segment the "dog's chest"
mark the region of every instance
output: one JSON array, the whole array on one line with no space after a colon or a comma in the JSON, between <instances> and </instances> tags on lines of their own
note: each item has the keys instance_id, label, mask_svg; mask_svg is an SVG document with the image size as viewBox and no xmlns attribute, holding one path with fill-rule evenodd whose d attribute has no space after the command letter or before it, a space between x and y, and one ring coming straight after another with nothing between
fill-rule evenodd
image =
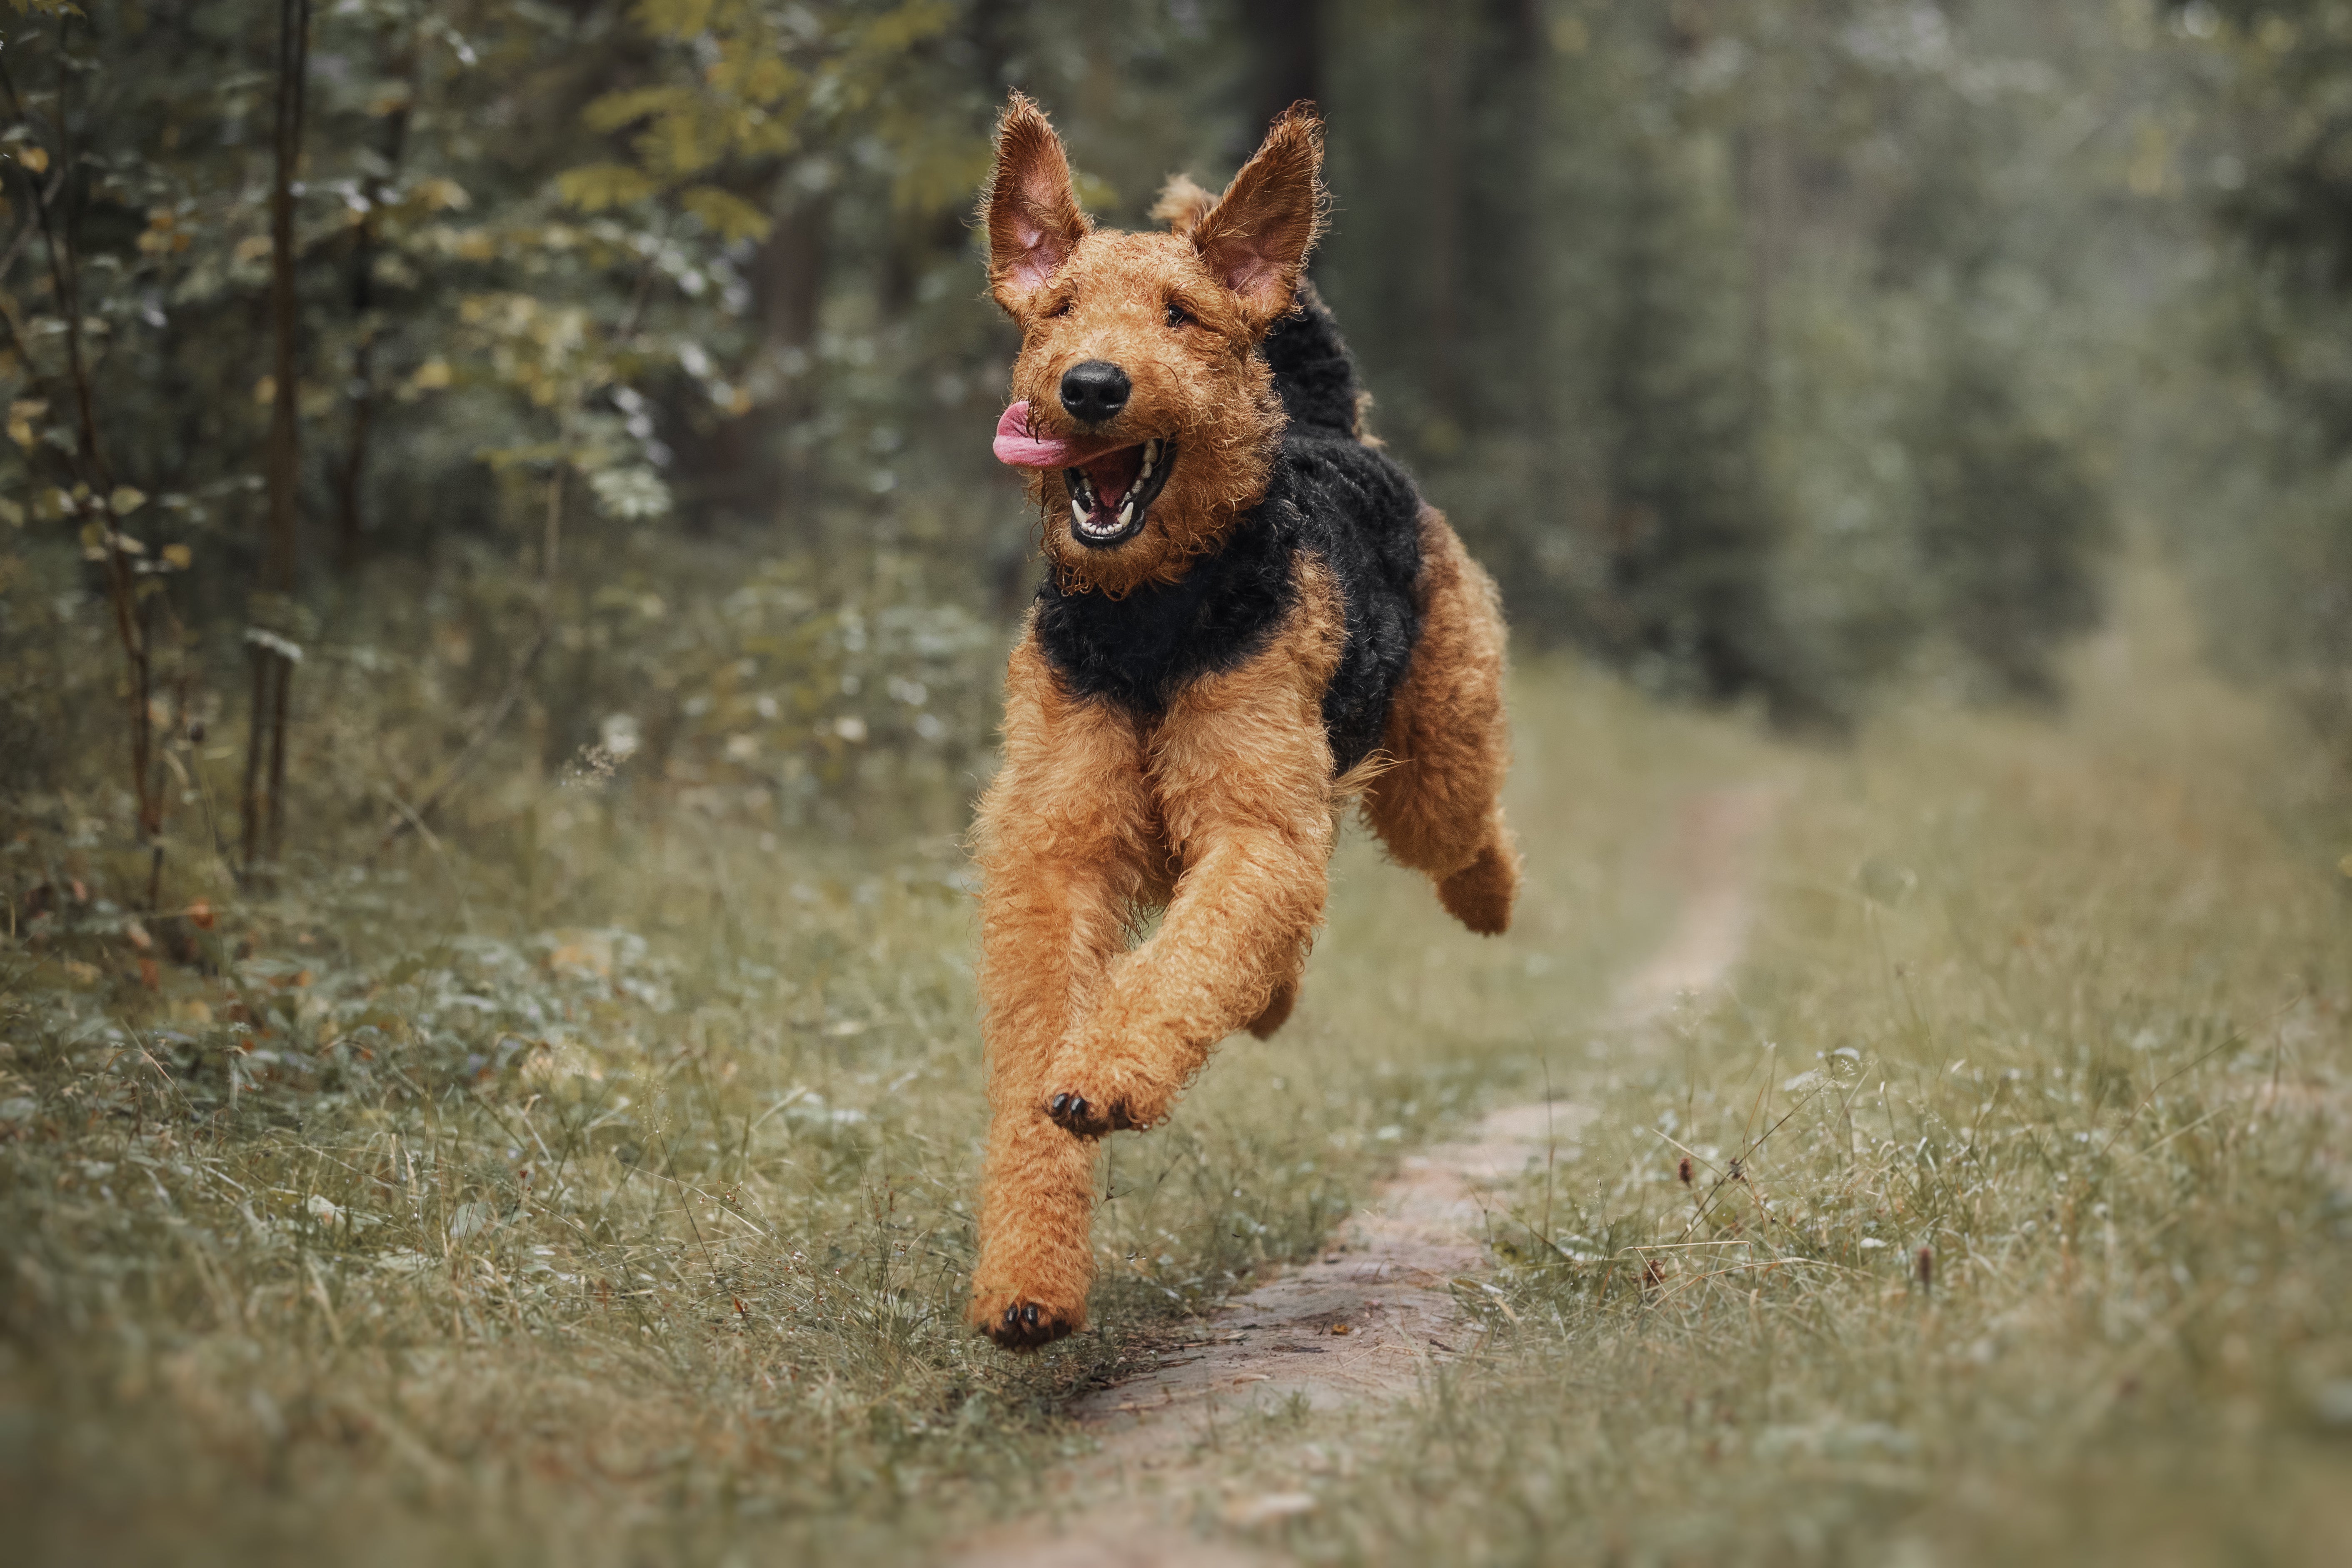
<instances>
[{"instance_id":1,"label":"dog's chest","mask_svg":"<svg viewBox=\"0 0 2352 1568\"><path fill-rule=\"evenodd\" d=\"M1172 584L1150 584L1116 598L1100 593L1065 593L1050 574L1039 593L1035 632L1042 649L1073 695L1108 697L1141 713L1158 712L1192 680L1238 666L1265 647L1295 596L1295 553L1263 517L1252 516L1237 527L1222 550L1195 563L1184 578Z\"/></svg>"},{"instance_id":2,"label":"dog's chest","mask_svg":"<svg viewBox=\"0 0 2352 1568\"><path fill-rule=\"evenodd\" d=\"M1310 550L1336 579L1348 626L1339 665L1321 697L1322 714L1337 772L1352 767L1379 744L1394 690L1403 679L1420 627L1415 589L1420 565L1417 493L1394 464L1354 442L1293 437L1265 501L1238 523L1219 551L1198 561L1178 584L1142 587L1123 596L1063 591L1050 572L1039 593L1034 630L1040 647L1073 696L1108 698L1144 714L1158 713L1192 680L1237 667L1265 648L1298 595L1298 556Z\"/></svg>"}]
</instances>

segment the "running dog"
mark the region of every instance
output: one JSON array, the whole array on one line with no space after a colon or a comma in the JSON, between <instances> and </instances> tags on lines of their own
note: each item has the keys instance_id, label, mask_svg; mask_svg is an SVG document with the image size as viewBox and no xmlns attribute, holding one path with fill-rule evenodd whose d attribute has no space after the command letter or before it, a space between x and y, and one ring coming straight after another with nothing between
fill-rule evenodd
<instances>
[{"instance_id":1,"label":"running dog","mask_svg":"<svg viewBox=\"0 0 2352 1568\"><path fill-rule=\"evenodd\" d=\"M991 1116L970 1321L1003 1346L1030 1349L1086 1324L1097 1144L1108 1132L1158 1124L1219 1042L1242 1027L1269 1037L1288 1016L1323 909L1339 813L1353 798L1395 859L1430 876L1443 906L1475 932L1507 928L1521 866L1497 798L1509 758L1502 690L1506 636L1493 584L1402 470L1363 434L1353 362L1302 270L1323 222L1321 125L1309 105L1287 110L1220 197L1178 176L1152 211L1165 233L1098 229L1076 204L1063 144L1039 109L1016 93L1002 119L984 205L991 293L1024 333L994 453L1031 472L1048 569L1008 668L1002 763L979 808L976 840L983 882L982 989ZM1139 924L1158 909L1159 931L1137 945Z\"/></svg>"}]
</instances>

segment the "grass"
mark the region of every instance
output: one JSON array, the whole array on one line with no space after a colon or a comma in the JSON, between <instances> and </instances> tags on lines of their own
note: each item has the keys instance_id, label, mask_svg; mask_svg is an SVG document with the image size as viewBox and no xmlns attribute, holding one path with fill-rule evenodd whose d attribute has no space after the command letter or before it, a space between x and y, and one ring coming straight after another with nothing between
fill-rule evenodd
<instances>
[{"instance_id":1,"label":"grass","mask_svg":"<svg viewBox=\"0 0 2352 1568\"><path fill-rule=\"evenodd\" d=\"M1291 1416L1224 1436L1234 1485L1313 1491L1321 1506L1276 1529L1310 1561L2318 1561L2352 1524L2352 1170L2347 1167L2346 796L2308 741L2199 674L2144 584L2120 630L2087 652L2063 721L1920 709L1887 719L1842 753L1796 753L1562 666L1522 678L1515 806L1536 868L1518 930L1487 943L1453 929L1420 884L1351 841L1298 1017L1274 1043L1234 1042L1168 1129L1115 1142L1100 1221L1099 1330L1021 1360L967 1337L959 1321L981 1114L968 898L951 838L819 842L597 786L395 851L376 872L323 867L259 900L183 869L209 921L136 922L103 897L133 879L70 814L6 848L15 922L0 963L0 1505L37 1560L722 1562L755 1553L900 1561L978 1520L1028 1510L1054 1461L1085 1446L1055 1411L1266 1265L1310 1251L1403 1151L1548 1086L1602 1110L1570 1159L1497 1199L1493 1269L1464 1289L1489 1323L1480 1352L1387 1414ZM1789 788L1735 996L1635 1036L1601 1027L1611 987L1667 929L1662 840L1690 790L1766 776Z\"/></svg>"}]
</instances>

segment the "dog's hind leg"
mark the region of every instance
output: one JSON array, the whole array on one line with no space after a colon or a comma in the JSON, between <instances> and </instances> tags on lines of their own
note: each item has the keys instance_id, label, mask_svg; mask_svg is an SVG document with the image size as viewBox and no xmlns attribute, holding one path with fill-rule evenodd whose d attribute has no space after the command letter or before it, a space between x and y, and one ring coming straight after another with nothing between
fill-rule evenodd
<instances>
[{"instance_id":1,"label":"dog's hind leg","mask_svg":"<svg viewBox=\"0 0 2352 1568\"><path fill-rule=\"evenodd\" d=\"M1364 816L1398 861L1430 875L1444 907L1474 931L1493 935L1507 930L1518 886L1521 861L1498 800L1510 757L1502 689L1506 639L1498 596L1491 578L1468 556L1448 523L1434 509L1424 508L1421 517L1423 563L1419 589L1422 626L1411 666L1393 700L1382 744L1394 764L1370 783L1364 796Z\"/></svg>"},{"instance_id":2,"label":"dog's hind leg","mask_svg":"<svg viewBox=\"0 0 2352 1568\"><path fill-rule=\"evenodd\" d=\"M1321 693L1337 661L1344 623L1337 592L1318 561L1301 557L1298 602L1265 649L1235 668L1201 679L1172 700L1151 736L1150 770L1168 838L1183 864L1159 930L1147 943L1113 963L1097 1008L1082 1018L1058 1055L1046 1110L1065 1126L1087 1135L1153 1125L1169 1115L1178 1095L1220 1040L1255 1021L1279 1022L1280 993L1295 984L1324 909L1333 835L1330 752L1320 713Z\"/></svg>"},{"instance_id":3,"label":"dog's hind leg","mask_svg":"<svg viewBox=\"0 0 2352 1568\"><path fill-rule=\"evenodd\" d=\"M1008 679L1003 765L981 805L977 832L983 880L982 991L992 1121L985 1159L971 1321L1003 1345L1025 1349L1084 1327L1090 1279L1095 1145L1054 1124L1045 1111L1052 1055L1101 988L1106 967L1126 943L1126 921L1157 839L1142 783L1143 749L1132 718L1114 705L1065 698L1033 642L1024 642L1013 655Z\"/></svg>"}]
</instances>

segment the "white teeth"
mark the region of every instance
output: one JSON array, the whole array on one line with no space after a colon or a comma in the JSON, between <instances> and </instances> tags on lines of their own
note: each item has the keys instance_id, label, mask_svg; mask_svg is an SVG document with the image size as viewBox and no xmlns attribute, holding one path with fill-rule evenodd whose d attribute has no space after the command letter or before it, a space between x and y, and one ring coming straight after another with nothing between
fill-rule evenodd
<instances>
[{"instance_id":1,"label":"white teeth","mask_svg":"<svg viewBox=\"0 0 2352 1568\"><path fill-rule=\"evenodd\" d=\"M1072 500L1071 508L1075 525L1083 528L1087 525L1088 518L1087 509L1077 500Z\"/></svg>"},{"instance_id":2,"label":"white teeth","mask_svg":"<svg viewBox=\"0 0 2352 1568\"><path fill-rule=\"evenodd\" d=\"M1118 515L1119 525L1123 527L1131 522L1134 510L1134 503L1131 499L1123 503Z\"/></svg>"}]
</instances>

